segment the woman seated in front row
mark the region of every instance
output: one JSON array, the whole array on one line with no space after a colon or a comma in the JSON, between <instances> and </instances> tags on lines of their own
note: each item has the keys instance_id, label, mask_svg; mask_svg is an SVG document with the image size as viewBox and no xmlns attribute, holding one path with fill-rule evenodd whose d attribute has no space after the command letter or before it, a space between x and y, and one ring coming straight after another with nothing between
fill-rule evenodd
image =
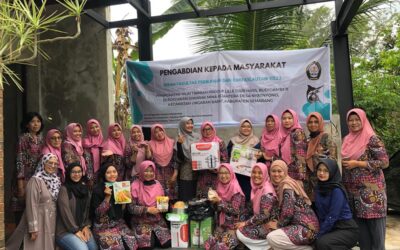
<instances>
[{"instance_id":1,"label":"woman seated in front row","mask_svg":"<svg viewBox=\"0 0 400 250\"><path fill-rule=\"evenodd\" d=\"M99 172L98 181L93 191L91 206L93 225L93 232L100 249L125 250L125 249L136 250L138 245L134 233L128 227L123 219L124 211L124 205L116 204L113 195L113 183L117 181L118 175L117 167L111 162L104 162Z\"/></svg>"},{"instance_id":2,"label":"woman seated in front row","mask_svg":"<svg viewBox=\"0 0 400 250\"><path fill-rule=\"evenodd\" d=\"M268 173L268 167L262 163L258 163L252 168L251 177L251 200L253 212L253 216L245 222L240 222L236 224L237 231L236 232L238 239L250 249L255 250L262 250L269 249L269 245L266 239L271 230L265 226L267 222L271 220L276 214L275 210L277 207L277 200L275 191L270 181Z\"/></svg>"},{"instance_id":3,"label":"woman seated in front row","mask_svg":"<svg viewBox=\"0 0 400 250\"><path fill-rule=\"evenodd\" d=\"M159 181L155 180L156 172L155 164L151 161L143 161L139 166L139 178L134 181L131 185L132 203L128 205L129 212L133 215L131 219L131 225L136 234L138 244L140 249L152 249L155 247L156 243L163 248L167 248L171 246L171 237L170 232L161 212L157 207L156 196L164 196L164 191L162 186Z\"/></svg>"},{"instance_id":4,"label":"woman seated in front row","mask_svg":"<svg viewBox=\"0 0 400 250\"><path fill-rule=\"evenodd\" d=\"M318 181L315 190L315 198L316 212L318 216L320 225L320 230L317 235L317 239L315 244L318 250L350 249L356 245L358 238L359 231L356 223L353 219L353 216L347 200L347 194L341 180L341 175L336 161L332 159L321 159L316 168L316 170Z\"/></svg>"},{"instance_id":5,"label":"woman seated in front row","mask_svg":"<svg viewBox=\"0 0 400 250\"><path fill-rule=\"evenodd\" d=\"M56 242L63 250L97 250L98 248L90 229L91 222L89 217L90 199L90 195L88 187L84 181L87 178L83 177L84 171L80 163L72 163L68 165L65 176L65 184L61 187L57 202L58 206L58 211L56 229Z\"/></svg>"},{"instance_id":6,"label":"woman seated in front row","mask_svg":"<svg viewBox=\"0 0 400 250\"><path fill-rule=\"evenodd\" d=\"M214 235L209 237L205 244L206 249L220 250L229 249L234 249L239 243L236 237L235 228L235 224L240 221L240 215L243 213L245 205L245 197L233 171L232 167L227 162L220 165L218 172L218 179L216 192L214 191L209 191L208 198L212 204L216 205L218 213L218 226L214 231Z\"/></svg>"},{"instance_id":7,"label":"woman seated in front row","mask_svg":"<svg viewBox=\"0 0 400 250\"><path fill-rule=\"evenodd\" d=\"M275 250L288 250L292 249L301 250L312 250L311 244L314 240L319 230L319 226L318 219L311 207L311 202L303 189L297 181L288 176L288 166L283 160L276 160L271 165L270 173L272 182L274 184L278 199L279 205L279 215L277 221L270 221L267 226L272 229L277 229L267 235L267 239L270 246Z\"/></svg>"}]
</instances>

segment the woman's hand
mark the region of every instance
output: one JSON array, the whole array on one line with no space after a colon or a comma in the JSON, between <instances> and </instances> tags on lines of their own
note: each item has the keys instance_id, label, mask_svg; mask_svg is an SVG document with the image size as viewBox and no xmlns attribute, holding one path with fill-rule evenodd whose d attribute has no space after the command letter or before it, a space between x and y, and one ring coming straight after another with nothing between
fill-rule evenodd
<instances>
[{"instance_id":1,"label":"woman's hand","mask_svg":"<svg viewBox=\"0 0 400 250\"><path fill-rule=\"evenodd\" d=\"M237 222L239 223L235 223L234 227L235 225L235 229L239 229L245 226L246 224L246 222Z\"/></svg>"},{"instance_id":2,"label":"woman's hand","mask_svg":"<svg viewBox=\"0 0 400 250\"><path fill-rule=\"evenodd\" d=\"M81 232L83 231L79 231L75 233L75 237L76 236L81 240L84 242L88 242L87 241L83 233Z\"/></svg>"},{"instance_id":3,"label":"woman's hand","mask_svg":"<svg viewBox=\"0 0 400 250\"><path fill-rule=\"evenodd\" d=\"M31 232L30 234L30 238L33 242L34 241L36 240L38 236L38 232Z\"/></svg>"},{"instance_id":4,"label":"woman's hand","mask_svg":"<svg viewBox=\"0 0 400 250\"><path fill-rule=\"evenodd\" d=\"M349 160L342 160L342 166L349 170L350 170L357 167L367 167L368 165L369 164L365 161Z\"/></svg>"},{"instance_id":5,"label":"woman's hand","mask_svg":"<svg viewBox=\"0 0 400 250\"><path fill-rule=\"evenodd\" d=\"M92 236L89 226L85 226L82 231L82 233L84 237L86 242L89 241L89 240L91 237Z\"/></svg>"},{"instance_id":6,"label":"woman's hand","mask_svg":"<svg viewBox=\"0 0 400 250\"><path fill-rule=\"evenodd\" d=\"M155 207L148 207L147 210L148 213L155 215L161 212Z\"/></svg>"},{"instance_id":7,"label":"woman's hand","mask_svg":"<svg viewBox=\"0 0 400 250\"><path fill-rule=\"evenodd\" d=\"M178 139L177 142L181 144L183 144L185 140L185 136L183 135L178 135Z\"/></svg>"},{"instance_id":8,"label":"woman's hand","mask_svg":"<svg viewBox=\"0 0 400 250\"><path fill-rule=\"evenodd\" d=\"M278 228L278 221L274 220L269 221L266 225L268 229L269 228L274 230Z\"/></svg>"}]
</instances>

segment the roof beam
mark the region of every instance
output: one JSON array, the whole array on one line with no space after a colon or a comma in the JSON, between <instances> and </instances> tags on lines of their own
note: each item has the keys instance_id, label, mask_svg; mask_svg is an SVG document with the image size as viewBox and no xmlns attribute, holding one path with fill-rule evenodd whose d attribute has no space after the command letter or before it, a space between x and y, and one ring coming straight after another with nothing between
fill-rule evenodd
<instances>
[{"instance_id":1,"label":"roof beam","mask_svg":"<svg viewBox=\"0 0 400 250\"><path fill-rule=\"evenodd\" d=\"M125 0L130 4L139 12L147 18L151 18L151 16L142 6L137 0Z\"/></svg>"},{"instance_id":2,"label":"roof beam","mask_svg":"<svg viewBox=\"0 0 400 250\"><path fill-rule=\"evenodd\" d=\"M200 17L200 12L197 6L194 4L193 0L187 0L187 1L194 11L196 13L197 17Z\"/></svg>"},{"instance_id":3,"label":"roof beam","mask_svg":"<svg viewBox=\"0 0 400 250\"><path fill-rule=\"evenodd\" d=\"M101 15L97 12L91 9L85 11L85 14L95 21L101 25L105 28L109 28L109 22Z\"/></svg>"},{"instance_id":4,"label":"roof beam","mask_svg":"<svg viewBox=\"0 0 400 250\"><path fill-rule=\"evenodd\" d=\"M342 3L340 10L338 12L336 19L336 30L332 30L334 31L333 36L341 35L345 34L347 31L347 29L362 3L362 1L358 0L347 0Z\"/></svg>"},{"instance_id":5,"label":"roof beam","mask_svg":"<svg viewBox=\"0 0 400 250\"><path fill-rule=\"evenodd\" d=\"M177 13L164 15L154 16L150 17L150 23L158 23L170 21L177 21L196 18L201 17L206 17L238 13L245 12L249 11L247 4L245 5L239 5L203 10L199 10L199 17L195 12L191 12ZM278 8L288 6L293 6L334 1L332 0L275 0L273 1L269 1L257 3L251 3L251 11L266 9ZM135 26L139 23L137 19L131 19L127 20L119 21L109 23L110 28L131 26Z\"/></svg>"}]
</instances>

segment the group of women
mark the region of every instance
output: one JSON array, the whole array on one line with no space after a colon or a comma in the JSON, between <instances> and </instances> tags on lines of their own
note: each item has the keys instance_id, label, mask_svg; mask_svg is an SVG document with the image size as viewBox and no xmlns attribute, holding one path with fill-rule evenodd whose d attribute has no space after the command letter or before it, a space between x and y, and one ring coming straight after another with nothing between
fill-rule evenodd
<instances>
[{"instance_id":1,"label":"group of women","mask_svg":"<svg viewBox=\"0 0 400 250\"><path fill-rule=\"evenodd\" d=\"M55 242L63 249L152 249L157 245L164 248L171 245L171 236L162 212L157 209L155 196L167 195L171 201L188 201L194 198L208 198L217 211L217 227L204 245L208 249L233 249L244 244L250 249L312 249L311 244L320 249L349 249L358 242L361 249L384 249L386 206L385 182L382 169L388 166L388 158L383 144L370 125L363 110L354 108L347 113L347 121L350 133L344 138L342 149L343 182L337 162L337 149L328 133L324 132L323 116L316 112L309 114L306 123L309 133L308 139L300 125L295 111L288 109L279 116L272 114L267 116L261 138L254 135L252 122L247 119L241 121L238 133L230 139L227 148L211 122L203 122L200 135L194 131L193 119L184 116L178 124L178 135L175 140L169 137L161 124L154 124L151 128L151 140L145 141L141 126L133 125L130 130L130 138L126 140L119 124L113 123L108 128L108 137L103 139L100 123L92 118L86 125L86 135L82 139L83 127L77 123L72 123L67 126L64 133L56 129L49 130L45 139L42 139L43 122L39 113L28 113L20 126L24 132L19 139L17 157L17 180L12 201L16 219L21 221L7 243L7 249L19 249L22 243L25 249L55 249ZM210 170L192 171L190 146L197 142L218 142L221 164L217 171ZM229 163L230 155L234 144L258 149L257 163L252 169L250 177L234 173ZM127 180L131 182L132 204L116 204L113 194L112 182ZM217 191L215 196L208 196L210 188Z\"/></svg>"}]
</instances>

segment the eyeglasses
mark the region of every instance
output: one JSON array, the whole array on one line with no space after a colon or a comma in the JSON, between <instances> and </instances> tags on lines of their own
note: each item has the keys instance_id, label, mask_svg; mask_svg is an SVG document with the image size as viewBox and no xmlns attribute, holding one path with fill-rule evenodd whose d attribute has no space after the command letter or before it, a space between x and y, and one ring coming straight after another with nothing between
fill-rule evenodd
<instances>
[{"instance_id":1,"label":"eyeglasses","mask_svg":"<svg viewBox=\"0 0 400 250\"><path fill-rule=\"evenodd\" d=\"M204 128L203 131L211 131L213 129L211 128Z\"/></svg>"},{"instance_id":2,"label":"eyeglasses","mask_svg":"<svg viewBox=\"0 0 400 250\"><path fill-rule=\"evenodd\" d=\"M58 167L59 165L59 163L57 162L47 162L44 164L50 167Z\"/></svg>"},{"instance_id":3,"label":"eyeglasses","mask_svg":"<svg viewBox=\"0 0 400 250\"><path fill-rule=\"evenodd\" d=\"M62 138L60 137L51 137L50 139L55 141L58 140L62 140Z\"/></svg>"},{"instance_id":4,"label":"eyeglasses","mask_svg":"<svg viewBox=\"0 0 400 250\"><path fill-rule=\"evenodd\" d=\"M71 174L82 174L82 171L71 171Z\"/></svg>"}]
</instances>

